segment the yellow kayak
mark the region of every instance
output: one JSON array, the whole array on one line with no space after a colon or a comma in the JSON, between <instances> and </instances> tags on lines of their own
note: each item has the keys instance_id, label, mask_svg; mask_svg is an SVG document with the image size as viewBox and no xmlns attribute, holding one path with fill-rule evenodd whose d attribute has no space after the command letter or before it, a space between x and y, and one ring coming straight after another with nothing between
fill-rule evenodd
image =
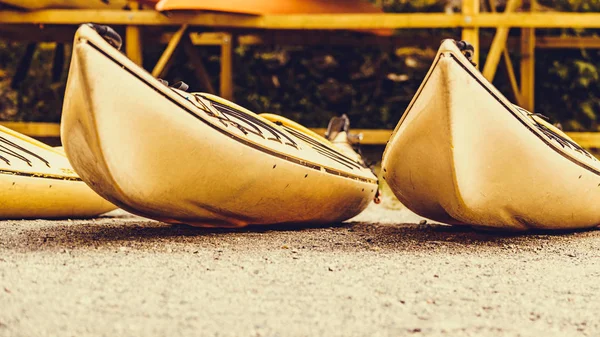
<instances>
[{"instance_id":1,"label":"yellow kayak","mask_svg":"<svg viewBox=\"0 0 600 337\"><path fill-rule=\"evenodd\" d=\"M9 5L29 10L50 9L121 9L127 6L128 0L0 0L0 2Z\"/></svg>"},{"instance_id":2,"label":"yellow kayak","mask_svg":"<svg viewBox=\"0 0 600 337\"><path fill-rule=\"evenodd\" d=\"M2 207L0 207L0 219L70 218L89 217L110 211L117 208L103 199L94 192L76 175L63 152L7 128L0 126L0 200Z\"/></svg>"},{"instance_id":3,"label":"yellow kayak","mask_svg":"<svg viewBox=\"0 0 600 337\"><path fill-rule=\"evenodd\" d=\"M595 227L600 224L600 162L559 130L538 116L512 104L477 70L461 52L454 40L446 40L442 44L426 77L396 128L385 150L382 165L384 178L402 203L419 215L450 224L462 224L494 229L518 230L537 229L571 229Z\"/></svg>"},{"instance_id":4,"label":"yellow kayak","mask_svg":"<svg viewBox=\"0 0 600 337\"><path fill-rule=\"evenodd\" d=\"M371 170L319 139L290 124L274 123L220 97L201 93L190 93L167 86L136 65L114 47L119 45L118 38L111 30L93 25L82 25L76 33L63 110L62 137L65 150L75 170L90 187L110 201L133 213L171 223L185 223L198 226L238 227L250 224L301 223L327 223L345 220L361 212L374 198L377 188L377 179Z\"/></svg>"}]
</instances>

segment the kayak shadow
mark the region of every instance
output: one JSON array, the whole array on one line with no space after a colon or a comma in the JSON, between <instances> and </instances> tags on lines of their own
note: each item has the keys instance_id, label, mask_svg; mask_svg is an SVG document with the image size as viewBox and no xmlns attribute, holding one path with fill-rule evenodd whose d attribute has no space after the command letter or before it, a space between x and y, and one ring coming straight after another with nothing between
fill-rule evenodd
<instances>
[{"instance_id":1,"label":"kayak shadow","mask_svg":"<svg viewBox=\"0 0 600 337\"><path fill-rule=\"evenodd\" d=\"M559 241L563 243L574 242L581 238L600 235L598 229L547 231L549 230L532 230L524 232L491 231L467 226L455 226L436 224L420 224L406 223L390 225L390 224L383 225L364 223L356 223L351 227L369 234L370 241L381 250L420 251L437 251L441 249L455 253L490 250L506 249L519 251L530 250L551 249L551 243Z\"/></svg>"},{"instance_id":2,"label":"kayak shadow","mask_svg":"<svg viewBox=\"0 0 600 337\"><path fill-rule=\"evenodd\" d=\"M475 230L469 227L411 223L387 224L360 222L349 222L320 225L293 224L252 226L231 229L217 228L202 228L183 225L174 225L138 218L102 218L91 220L59 221L13 221L7 235L0 235L0 247L10 249L30 251L88 248L116 248L127 247L139 250L159 250L165 247L181 249L227 247L244 250L249 250L259 247L267 250L285 247L321 251L345 251L362 252L369 251L392 252L405 251L410 252L448 250L459 253L490 249L515 249L541 247L552 241L566 242L580 237L600 235L595 231L544 232L540 231L521 233L494 232ZM0 233L7 229L0 225Z\"/></svg>"},{"instance_id":3,"label":"kayak shadow","mask_svg":"<svg viewBox=\"0 0 600 337\"><path fill-rule=\"evenodd\" d=\"M240 228L207 228L178 224L168 224L156 221L138 218L99 218L84 220L28 220L10 222L16 230L12 230L9 236L0 234L0 248L16 248L20 250L35 251L59 248L72 249L90 247L100 248L104 246L119 245L129 245L142 247L150 244L154 245L158 242L162 244L216 244L220 242L243 240L268 240L274 236L281 236L293 238L297 233L310 233L314 235L321 231L342 230L351 226L346 223L318 224L299 224L257 225ZM0 225L1 234L4 227Z\"/></svg>"}]
</instances>

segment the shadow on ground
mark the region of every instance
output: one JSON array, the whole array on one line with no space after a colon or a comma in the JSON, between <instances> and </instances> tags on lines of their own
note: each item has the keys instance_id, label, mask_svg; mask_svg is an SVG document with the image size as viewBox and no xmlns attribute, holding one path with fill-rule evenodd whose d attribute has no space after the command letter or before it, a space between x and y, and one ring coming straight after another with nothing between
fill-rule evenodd
<instances>
[{"instance_id":1,"label":"shadow on ground","mask_svg":"<svg viewBox=\"0 0 600 337\"><path fill-rule=\"evenodd\" d=\"M469 227L454 227L432 224L378 224L359 222L342 223L324 226L289 225L277 226L253 226L241 229L209 229L134 219L102 219L78 221L16 221L4 226L0 226L0 247L20 251L37 251L63 249L73 249L93 247L97 249L123 246L143 250L149 247L171 246L182 248L188 247L232 245L238 250L259 248L268 249L280 249L284 247L297 247L322 251L364 251L375 250L383 252L390 251L431 251L441 248L450 249L458 253L484 249L527 248L545 246L552 242L566 242L599 235L598 231L556 232L530 232L525 234L484 232L474 230Z\"/></svg>"}]
</instances>

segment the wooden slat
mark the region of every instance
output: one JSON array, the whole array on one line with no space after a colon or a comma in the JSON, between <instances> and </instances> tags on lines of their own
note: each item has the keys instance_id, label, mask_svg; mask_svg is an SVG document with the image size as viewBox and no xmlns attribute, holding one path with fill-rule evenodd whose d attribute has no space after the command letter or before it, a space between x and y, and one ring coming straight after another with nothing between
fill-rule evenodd
<instances>
[{"instance_id":1,"label":"wooden slat","mask_svg":"<svg viewBox=\"0 0 600 337\"><path fill-rule=\"evenodd\" d=\"M137 25L127 25L125 33L125 51L128 58L141 67L143 64L143 56L142 37L142 33L141 28ZM140 8L138 3L134 1L129 1L129 6L131 9L131 13L137 12Z\"/></svg>"},{"instance_id":2,"label":"wooden slat","mask_svg":"<svg viewBox=\"0 0 600 337\"><path fill-rule=\"evenodd\" d=\"M190 33L189 36L191 40L194 45L207 46L218 46L222 44L224 37L225 39L224 33L220 32L205 32L201 33ZM258 40L261 39L256 37L256 35L248 35L254 37ZM261 43L250 43L253 44L263 44ZM241 44L241 37L240 42Z\"/></svg>"},{"instance_id":3,"label":"wooden slat","mask_svg":"<svg viewBox=\"0 0 600 337\"><path fill-rule=\"evenodd\" d=\"M515 103L520 106L523 106L523 100L521 96L521 92L517 82L511 58L507 49L505 48L503 52L503 58L507 76L510 84L511 90Z\"/></svg>"},{"instance_id":4,"label":"wooden slat","mask_svg":"<svg viewBox=\"0 0 600 337\"><path fill-rule=\"evenodd\" d=\"M377 129L352 129L351 133L357 134L360 133L364 136L360 144L367 145L386 145L391 136L393 130ZM583 147L588 148L600 148L600 132L567 132L566 134ZM324 135L326 128L311 128L311 130L321 135Z\"/></svg>"},{"instance_id":5,"label":"wooden slat","mask_svg":"<svg viewBox=\"0 0 600 337\"><path fill-rule=\"evenodd\" d=\"M391 135L393 130L381 129L351 129L351 134L362 134L363 138L360 144L367 145L385 145L389 139ZM324 135L326 131L326 128L312 128L310 129L320 135Z\"/></svg>"},{"instance_id":6,"label":"wooden slat","mask_svg":"<svg viewBox=\"0 0 600 337\"><path fill-rule=\"evenodd\" d=\"M188 25L182 25L176 33L172 35L164 51L154 67L152 71L152 76L157 77L163 77L167 73L169 68L175 52L180 43L182 38L187 31Z\"/></svg>"},{"instance_id":7,"label":"wooden slat","mask_svg":"<svg viewBox=\"0 0 600 337\"><path fill-rule=\"evenodd\" d=\"M530 111L534 111L535 107L534 103L535 77L535 28L525 28L521 30L521 62L520 66L521 72L521 89L522 107ZM530 10L536 10L533 6ZM532 5L536 4L532 1Z\"/></svg>"},{"instance_id":8,"label":"wooden slat","mask_svg":"<svg viewBox=\"0 0 600 337\"><path fill-rule=\"evenodd\" d=\"M143 64L142 53L141 27L132 25L126 27L125 38L125 51L128 58L132 60L136 64L141 66Z\"/></svg>"},{"instance_id":9,"label":"wooden slat","mask_svg":"<svg viewBox=\"0 0 600 337\"><path fill-rule=\"evenodd\" d=\"M154 26L187 24L194 26L270 29L382 29L405 28L495 27L558 28L600 28L600 13L572 13L560 12L538 13L513 13L506 15L499 13L482 13L474 15L434 13L397 13L375 14L312 14L252 16L217 13L194 12L188 13L172 13L168 16L152 10L126 11L121 10L56 10L23 11L0 11L0 20L1 24L41 24L76 25L82 22L93 22L101 24L138 25L150 25Z\"/></svg>"},{"instance_id":10,"label":"wooden slat","mask_svg":"<svg viewBox=\"0 0 600 337\"><path fill-rule=\"evenodd\" d=\"M428 47L438 45L443 36L379 36L364 34L359 36L333 32L315 31L279 31L273 30L265 32L239 35L237 42L242 45L320 45L324 44L338 46L374 46L382 48L393 48L399 46L417 46ZM70 26L52 26L46 25L42 28L31 25L0 25L0 38L14 41L59 42L72 42L76 27ZM545 49L579 49L583 48L594 49L600 49L600 37L550 36L536 36L536 48ZM189 33L195 45L220 45L222 38L221 33L205 32L207 33ZM491 45L492 39L484 36L480 38L480 48L485 48ZM159 39L160 43L167 44L172 37L174 33L163 33ZM509 37L507 43L510 49L519 45L518 37ZM145 38L147 42L156 43L156 36Z\"/></svg>"},{"instance_id":11,"label":"wooden slat","mask_svg":"<svg viewBox=\"0 0 600 337\"><path fill-rule=\"evenodd\" d=\"M221 57L220 64L221 62L220 83L220 96L227 99L232 100L233 98L233 54L233 43L231 34L224 34L221 46Z\"/></svg>"},{"instance_id":12,"label":"wooden slat","mask_svg":"<svg viewBox=\"0 0 600 337\"><path fill-rule=\"evenodd\" d=\"M600 132L569 132L566 134L570 137L581 146L585 148L591 148L600 149Z\"/></svg>"},{"instance_id":13,"label":"wooden slat","mask_svg":"<svg viewBox=\"0 0 600 337\"><path fill-rule=\"evenodd\" d=\"M595 36L593 37L536 37L536 48L553 49L583 49L587 48L592 49L600 49L600 37Z\"/></svg>"},{"instance_id":14,"label":"wooden slat","mask_svg":"<svg viewBox=\"0 0 600 337\"><path fill-rule=\"evenodd\" d=\"M506 44L510 27L498 27L489 50L482 73L489 82L493 81L500 59L504 55L503 52L506 48ZM521 2L520 0L508 0L504 14L507 15L510 13L515 11ZM490 7L495 11L495 6Z\"/></svg>"},{"instance_id":15,"label":"wooden slat","mask_svg":"<svg viewBox=\"0 0 600 337\"><path fill-rule=\"evenodd\" d=\"M374 14L330 15L278 15L254 16L218 13L194 12L173 12L168 16L152 10L129 11L117 10L60 10L56 9L25 12L13 11L0 11L0 21L4 24L77 24L84 22L93 22L101 24L148 25L158 26L163 25L180 25L184 24L215 27L249 28L306 29L310 28L321 29L345 29L349 26L400 26L409 27L418 26L422 28L431 27L460 27L462 19L462 15L430 14L378 14Z\"/></svg>"},{"instance_id":16,"label":"wooden slat","mask_svg":"<svg viewBox=\"0 0 600 337\"><path fill-rule=\"evenodd\" d=\"M462 34L462 40L466 41L473 45L474 49L474 53L472 57L472 61L476 64L479 64L479 28L475 26L476 27L463 27ZM462 13L465 18L468 22L471 22L473 17L479 13L479 8L480 4L479 0L462 0Z\"/></svg>"},{"instance_id":17,"label":"wooden slat","mask_svg":"<svg viewBox=\"0 0 600 337\"><path fill-rule=\"evenodd\" d=\"M259 34L244 34L238 36L237 43L241 45L321 45L325 44L337 46L378 46L384 48L392 48L400 46L434 46L440 43L442 36L426 37L412 37L396 36L386 37L370 35L357 36L337 35L333 33L313 32L315 31L305 32L271 31ZM578 49L582 48L595 49L600 49L600 37L536 37L536 48L545 49ZM220 45L222 40L222 33L207 32L203 33L197 33L191 32L190 37L194 45ZM509 48L518 47L520 42L517 37L508 37L507 42ZM479 45L483 48L491 46L492 38L481 37ZM160 43L167 44L172 37L174 33L163 33L160 38Z\"/></svg>"},{"instance_id":18,"label":"wooden slat","mask_svg":"<svg viewBox=\"0 0 600 337\"><path fill-rule=\"evenodd\" d=\"M58 123L27 122L13 122L1 121L0 125L32 137L60 137L60 124Z\"/></svg>"}]
</instances>

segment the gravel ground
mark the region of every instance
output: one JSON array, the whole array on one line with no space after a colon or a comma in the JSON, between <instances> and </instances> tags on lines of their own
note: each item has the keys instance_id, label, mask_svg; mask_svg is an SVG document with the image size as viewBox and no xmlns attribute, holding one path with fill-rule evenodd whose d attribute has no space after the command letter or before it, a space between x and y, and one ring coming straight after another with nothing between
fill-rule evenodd
<instances>
[{"instance_id":1,"label":"gravel ground","mask_svg":"<svg viewBox=\"0 0 600 337\"><path fill-rule=\"evenodd\" d=\"M237 230L209 230L169 225L119 213L93 220L55 221L0 221L0 336L326 336L499 336L537 336L600 335L600 323L595 314L600 308L598 293L600 231L590 231L555 234L501 235L439 225L419 224L422 219L406 210L374 205L350 222L317 228L266 227Z\"/></svg>"}]
</instances>

